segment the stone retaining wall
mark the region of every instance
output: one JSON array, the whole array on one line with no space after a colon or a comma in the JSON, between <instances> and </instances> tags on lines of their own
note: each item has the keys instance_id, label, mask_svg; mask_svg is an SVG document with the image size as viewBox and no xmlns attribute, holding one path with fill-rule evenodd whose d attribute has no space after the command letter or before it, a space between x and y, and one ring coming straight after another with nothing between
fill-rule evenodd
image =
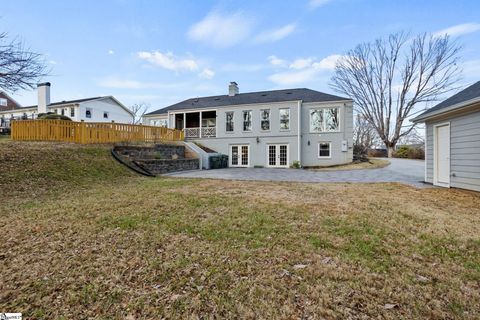
<instances>
[{"instance_id":1,"label":"stone retaining wall","mask_svg":"<svg viewBox=\"0 0 480 320\"><path fill-rule=\"evenodd\" d=\"M199 159L143 159L139 160L134 161L137 165L146 170L154 174L161 174L170 172L190 170L195 170L199 169Z\"/></svg>"}]
</instances>

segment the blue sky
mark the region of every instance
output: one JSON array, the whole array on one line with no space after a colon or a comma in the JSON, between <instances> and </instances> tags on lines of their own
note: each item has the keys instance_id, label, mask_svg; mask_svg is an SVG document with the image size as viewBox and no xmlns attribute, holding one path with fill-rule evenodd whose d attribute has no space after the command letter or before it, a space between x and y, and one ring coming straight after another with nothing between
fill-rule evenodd
<instances>
[{"instance_id":1,"label":"blue sky","mask_svg":"<svg viewBox=\"0 0 480 320\"><path fill-rule=\"evenodd\" d=\"M330 93L329 83L335 59L359 43L369 41L396 31L407 31L413 34L424 32L447 32L462 45L463 86L480 80L480 1L407 1L323 0L272 1L136 1L130 0L92 1L52 1L2 0L2 13L0 19L0 30L22 38L31 49L44 54L53 74L44 80L52 83L52 101L66 100L99 95L113 95L127 105L139 102L149 103L154 110L190 97L222 94L226 94L228 81L238 81L241 92L286 88L306 87ZM36 91L21 91L13 96L24 105L36 104Z\"/></svg>"}]
</instances>

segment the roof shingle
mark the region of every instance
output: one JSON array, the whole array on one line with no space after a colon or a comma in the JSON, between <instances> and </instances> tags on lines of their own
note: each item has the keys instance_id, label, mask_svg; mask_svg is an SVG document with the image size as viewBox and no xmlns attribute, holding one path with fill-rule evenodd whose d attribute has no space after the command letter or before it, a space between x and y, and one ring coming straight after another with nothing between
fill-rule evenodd
<instances>
[{"instance_id":1,"label":"roof shingle","mask_svg":"<svg viewBox=\"0 0 480 320\"><path fill-rule=\"evenodd\" d=\"M235 96L223 95L206 97L192 98L149 113L147 115L165 114L169 111L188 109L195 109L219 107L226 107L234 105L265 103L302 100L304 102L317 102L340 101L351 101L351 99L328 94L305 88L298 88L296 89L289 89L268 91L254 92L236 94Z\"/></svg>"}]
</instances>

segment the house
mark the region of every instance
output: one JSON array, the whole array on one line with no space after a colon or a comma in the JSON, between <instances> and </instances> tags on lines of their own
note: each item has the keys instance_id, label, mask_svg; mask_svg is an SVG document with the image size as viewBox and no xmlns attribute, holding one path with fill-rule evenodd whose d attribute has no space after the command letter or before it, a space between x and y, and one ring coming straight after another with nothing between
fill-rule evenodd
<instances>
[{"instance_id":1,"label":"house","mask_svg":"<svg viewBox=\"0 0 480 320\"><path fill-rule=\"evenodd\" d=\"M426 131L426 149L425 181L441 187L454 187L480 191L480 81L479 81L419 115L411 121L419 123L425 123Z\"/></svg>"},{"instance_id":2,"label":"house","mask_svg":"<svg viewBox=\"0 0 480 320\"><path fill-rule=\"evenodd\" d=\"M238 83L230 82L228 95L192 98L144 115L144 125L161 125L183 130L187 141L193 141L217 152L229 155L229 167L288 167L295 163L305 167L339 165L351 162L353 154L352 142L353 134L353 100L304 88L244 93L239 93Z\"/></svg>"},{"instance_id":3,"label":"house","mask_svg":"<svg viewBox=\"0 0 480 320\"><path fill-rule=\"evenodd\" d=\"M67 116L74 121L132 123L133 121L133 113L113 96L104 96L57 102L50 102L50 90L51 84L48 82L38 84L38 105L23 107L3 92L0 95L0 103L7 104L4 106L0 106L0 127L9 127L10 120L32 119L36 119L39 113L45 113L50 112Z\"/></svg>"}]
</instances>

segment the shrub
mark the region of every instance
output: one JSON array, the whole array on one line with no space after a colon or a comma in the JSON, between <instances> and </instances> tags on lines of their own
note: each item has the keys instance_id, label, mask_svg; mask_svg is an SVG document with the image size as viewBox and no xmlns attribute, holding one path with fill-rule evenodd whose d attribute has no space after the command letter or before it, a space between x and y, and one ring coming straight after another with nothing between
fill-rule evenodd
<instances>
[{"instance_id":1,"label":"shrub","mask_svg":"<svg viewBox=\"0 0 480 320\"><path fill-rule=\"evenodd\" d=\"M71 118L68 117L64 115L61 115L53 113L42 113L38 115L37 119L40 120L61 120L72 121Z\"/></svg>"},{"instance_id":2,"label":"shrub","mask_svg":"<svg viewBox=\"0 0 480 320\"><path fill-rule=\"evenodd\" d=\"M414 159L424 159L425 157L424 151L422 148L406 146L401 146L394 152L393 157L397 158Z\"/></svg>"},{"instance_id":3,"label":"shrub","mask_svg":"<svg viewBox=\"0 0 480 320\"><path fill-rule=\"evenodd\" d=\"M293 161L292 166L291 164L291 168L298 169L300 169L301 168L300 163L299 161Z\"/></svg>"}]
</instances>

